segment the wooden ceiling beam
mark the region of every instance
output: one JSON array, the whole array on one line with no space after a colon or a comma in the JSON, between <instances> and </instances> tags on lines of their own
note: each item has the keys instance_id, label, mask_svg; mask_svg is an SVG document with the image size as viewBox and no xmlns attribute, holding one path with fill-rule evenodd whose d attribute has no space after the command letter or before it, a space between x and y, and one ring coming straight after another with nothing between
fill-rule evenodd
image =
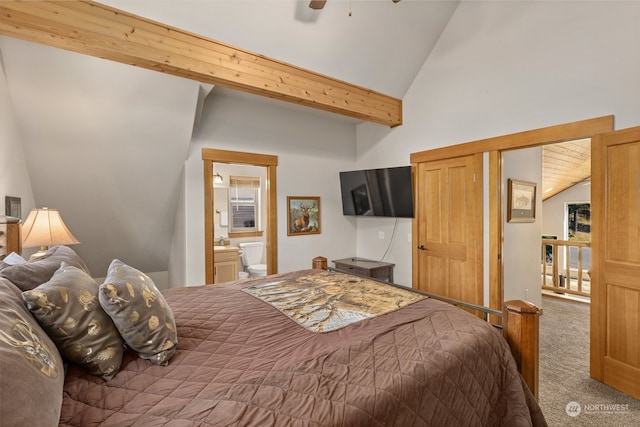
<instances>
[{"instance_id":1,"label":"wooden ceiling beam","mask_svg":"<svg viewBox=\"0 0 640 427\"><path fill-rule=\"evenodd\" d=\"M238 48L92 1L25 1L3 0L0 4L0 34L63 49L119 62L190 79L302 105L392 127L402 124L402 101L398 99L327 76Z\"/></svg>"}]
</instances>

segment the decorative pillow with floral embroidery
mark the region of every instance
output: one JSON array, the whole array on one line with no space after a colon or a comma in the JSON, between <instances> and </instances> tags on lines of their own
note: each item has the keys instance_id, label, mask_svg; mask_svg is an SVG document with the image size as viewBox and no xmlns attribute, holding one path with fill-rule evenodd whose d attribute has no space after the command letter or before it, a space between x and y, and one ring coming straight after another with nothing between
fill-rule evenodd
<instances>
[{"instance_id":1,"label":"decorative pillow with floral embroidery","mask_svg":"<svg viewBox=\"0 0 640 427\"><path fill-rule=\"evenodd\" d=\"M110 265L104 283L100 285L99 300L105 311L110 315L127 345L141 357L159 365L166 365L177 349L177 335L174 317L163 296L149 277L143 273L115 258Z\"/></svg>"},{"instance_id":2,"label":"decorative pillow with floral embroidery","mask_svg":"<svg viewBox=\"0 0 640 427\"><path fill-rule=\"evenodd\" d=\"M98 300L98 285L85 271L64 262L49 281L31 290L23 292L22 296L28 308L54 342L65 359L82 367L91 373L109 380L119 371L124 351L124 343L112 320L102 308Z\"/></svg>"}]
</instances>

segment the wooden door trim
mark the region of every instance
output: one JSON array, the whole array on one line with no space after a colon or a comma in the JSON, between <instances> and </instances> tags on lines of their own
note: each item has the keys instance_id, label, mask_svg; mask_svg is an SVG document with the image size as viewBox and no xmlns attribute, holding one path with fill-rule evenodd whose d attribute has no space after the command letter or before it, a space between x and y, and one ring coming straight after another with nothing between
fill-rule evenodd
<instances>
[{"instance_id":1,"label":"wooden door trim","mask_svg":"<svg viewBox=\"0 0 640 427\"><path fill-rule=\"evenodd\" d=\"M601 311L603 307L594 304L591 308L589 326L591 333L589 337L589 374L592 378L604 382L604 343L600 340L591 339L591 334L601 335L604 328L601 321L602 317ZM605 159L606 155L606 147L600 134L591 139L591 199L604 200L604 185L598 184L604 182L606 169ZM599 231L603 228L604 203L591 204L591 220L593 225L591 232L591 268L590 273L592 281L602 284L597 262L598 256L594 260L594 255L603 251L600 245L600 236ZM596 297L596 300L601 300L596 293L601 291L601 286L591 286L591 295Z\"/></svg>"},{"instance_id":2,"label":"wooden door trim","mask_svg":"<svg viewBox=\"0 0 640 427\"><path fill-rule=\"evenodd\" d=\"M490 160L489 171L489 281L490 307L500 310L504 293L502 250L504 212L503 208L504 190L502 183L502 151L526 148L584 138L590 138L596 134L609 132L613 130L614 122L614 115L608 115L600 117L511 134L464 143L410 154L410 161L416 171L419 163L488 152ZM418 218L415 217L412 225L413 240L417 242L418 232ZM417 268L412 268L412 287L418 287L418 279ZM417 247L412 247L412 260L415 266L418 261ZM415 194L417 203L421 193L416 187Z\"/></svg>"},{"instance_id":3,"label":"wooden door trim","mask_svg":"<svg viewBox=\"0 0 640 427\"><path fill-rule=\"evenodd\" d=\"M414 164L441 159L464 156L478 153L519 149L584 138L589 138L596 134L613 130L614 115L609 115L596 118L542 128L469 142L410 154L410 162Z\"/></svg>"},{"instance_id":4,"label":"wooden door trim","mask_svg":"<svg viewBox=\"0 0 640 427\"><path fill-rule=\"evenodd\" d=\"M204 168L204 198L205 208L204 223L205 237L204 241L205 247L205 283L213 283L213 271L214 253L213 249L214 237L213 220L214 216L213 195L213 163L225 163L242 164L266 167L266 197L267 227L266 240L267 262L267 274L277 274L277 197L276 170L278 162L278 156L262 154L203 148L202 153Z\"/></svg>"},{"instance_id":5,"label":"wooden door trim","mask_svg":"<svg viewBox=\"0 0 640 427\"><path fill-rule=\"evenodd\" d=\"M501 152L495 151L489 152L489 192L488 196L489 200L489 231L489 259L489 308L495 308L502 307L504 300L503 273L502 249L503 221L504 204L502 194L504 194L503 183L503 165ZM502 325L502 317L494 316L489 319L494 323Z\"/></svg>"},{"instance_id":6,"label":"wooden door trim","mask_svg":"<svg viewBox=\"0 0 640 427\"><path fill-rule=\"evenodd\" d=\"M605 343L601 340L593 339L594 336L603 336L604 325L602 321L603 317L601 311L604 307L595 303L590 309L590 361L589 368L591 377L599 381L604 382L604 367ZM599 183L604 183L606 170L605 160L607 146L603 143L602 134L594 136L591 147L592 157L592 176L591 195L593 199L605 200L604 185ZM592 267L590 271L591 280L597 283L603 283L598 263L599 257L593 255L602 253L600 232L605 225L603 221L604 213L604 203L592 204L592 229L591 233ZM597 301L602 300L602 286L591 286L591 295Z\"/></svg>"},{"instance_id":7,"label":"wooden door trim","mask_svg":"<svg viewBox=\"0 0 640 427\"><path fill-rule=\"evenodd\" d=\"M413 186L414 190L414 205L415 209L414 216L412 220L412 251L411 249L412 257L412 288L419 289L419 270L417 267L419 264L419 253L417 247L417 242L419 242L419 232L420 228L418 225L420 221L419 215L420 213L419 207L421 204L422 192L418 186L419 180L418 178L419 168L417 163L412 163Z\"/></svg>"}]
</instances>

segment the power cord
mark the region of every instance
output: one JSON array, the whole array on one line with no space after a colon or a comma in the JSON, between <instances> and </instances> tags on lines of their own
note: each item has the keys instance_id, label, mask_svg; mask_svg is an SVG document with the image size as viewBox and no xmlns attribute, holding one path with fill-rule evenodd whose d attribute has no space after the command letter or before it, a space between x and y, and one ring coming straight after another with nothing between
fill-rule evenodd
<instances>
[{"instance_id":1,"label":"power cord","mask_svg":"<svg viewBox=\"0 0 640 427\"><path fill-rule=\"evenodd\" d=\"M399 218L396 217L394 226L391 238L387 248L379 262L381 262L384 260L388 253L390 249L396 234L398 223Z\"/></svg>"}]
</instances>

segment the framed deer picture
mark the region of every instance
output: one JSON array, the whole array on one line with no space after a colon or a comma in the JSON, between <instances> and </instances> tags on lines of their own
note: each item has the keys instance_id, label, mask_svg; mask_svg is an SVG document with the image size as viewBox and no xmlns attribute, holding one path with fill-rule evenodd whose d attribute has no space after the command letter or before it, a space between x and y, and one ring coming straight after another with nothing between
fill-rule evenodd
<instances>
[{"instance_id":1,"label":"framed deer picture","mask_svg":"<svg viewBox=\"0 0 640 427\"><path fill-rule=\"evenodd\" d=\"M313 234L320 234L320 197L298 196L287 196L288 214L288 229L287 234L290 236Z\"/></svg>"}]
</instances>

